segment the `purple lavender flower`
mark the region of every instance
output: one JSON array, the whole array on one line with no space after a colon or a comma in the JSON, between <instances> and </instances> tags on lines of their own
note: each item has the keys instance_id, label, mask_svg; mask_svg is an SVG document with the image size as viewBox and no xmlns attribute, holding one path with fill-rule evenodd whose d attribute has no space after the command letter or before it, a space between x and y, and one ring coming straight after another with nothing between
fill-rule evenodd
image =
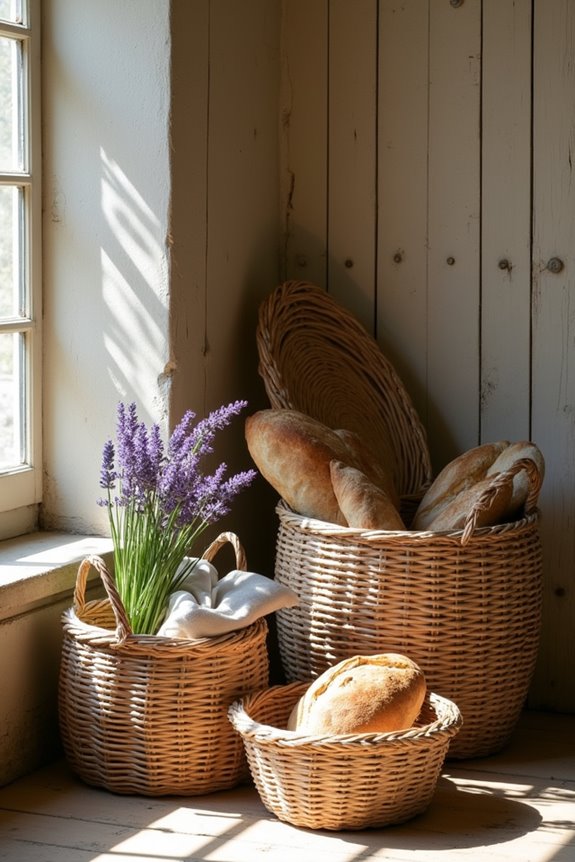
<instances>
[{"instance_id":1,"label":"purple lavender flower","mask_svg":"<svg viewBox=\"0 0 575 862\"><path fill-rule=\"evenodd\" d=\"M100 488L111 490L115 487L115 482L117 478L117 474L114 469L115 451L113 442L109 439L105 445L103 451L102 464L100 476Z\"/></svg>"},{"instance_id":2,"label":"purple lavender flower","mask_svg":"<svg viewBox=\"0 0 575 862\"><path fill-rule=\"evenodd\" d=\"M238 415L247 405L246 401L239 400L226 406L223 406L213 411L204 419L197 423L191 434L191 438L193 442L193 448L201 454L207 454L212 452L213 450L211 445L217 430L221 430L229 424L233 416Z\"/></svg>"},{"instance_id":3,"label":"purple lavender flower","mask_svg":"<svg viewBox=\"0 0 575 862\"><path fill-rule=\"evenodd\" d=\"M128 499L132 496L134 489L136 462L136 434L138 426L138 420L135 403L130 404L127 411L124 404L118 404L117 422L118 474L122 484L123 498Z\"/></svg>"},{"instance_id":4,"label":"purple lavender flower","mask_svg":"<svg viewBox=\"0 0 575 862\"><path fill-rule=\"evenodd\" d=\"M251 483L256 474L256 470L248 470L227 478L227 465L223 463L207 476L201 469L202 458L213 451L212 444L217 431L222 429L247 405L247 401L237 401L219 408L194 425L195 413L187 411L172 433L165 449L157 423L147 429L144 423L139 422L135 404L119 404L117 415L117 454L112 442L108 440L103 451L100 485L110 491L118 485L118 495L98 502L108 508L114 547L117 586L122 600L131 604L126 609L135 633L153 633L158 627L181 560L207 526L229 512L233 498ZM140 602L142 590L152 598Z\"/></svg>"},{"instance_id":5,"label":"purple lavender flower","mask_svg":"<svg viewBox=\"0 0 575 862\"><path fill-rule=\"evenodd\" d=\"M195 418L195 413L190 410L187 410L182 419L174 429L169 441L169 458L176 457L179 455L181 447L188 441L189 435L189 430L192 423Z\"/></svg>"},{"instance_id":6,"label":"purple lavender flower","mask_svg":"<svg viewBox=\"0 0 575 862\"><path fill-rule=\"evenodd\" d=\"M157 479L164 456L164 448L160 433L160 429L158 424L153 424L150 430L148 442L148 456L151 468L154 472L154 475Z\"/></svg>"}]
</instances>

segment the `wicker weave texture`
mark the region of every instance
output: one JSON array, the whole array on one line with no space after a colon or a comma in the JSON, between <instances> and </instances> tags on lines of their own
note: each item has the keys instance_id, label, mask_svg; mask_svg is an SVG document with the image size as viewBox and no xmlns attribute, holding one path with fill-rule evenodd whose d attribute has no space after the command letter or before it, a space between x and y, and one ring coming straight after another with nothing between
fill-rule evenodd
<instances>
[{"instance_id":1,"label":"wicker weave texture","mask_svg":"<svg viewBox=\"0 0 575 862\"><path fill-rule=\"evenodd\" d=\"M256 336L259 358L259 368L271 406L276 409L285 408L297 409L333 428L344 428L359 433L376 454L389 449L396 487L401 496L417 495L431 480L430 458L424 429L407 392L393 366L361 324L322 289L306 282L288 281L276 288L260 306Z\"/></svg>"},{"instance_id":2,"label":"wicker weave texture","mask_svg":"<svg viewBox=\"0 0 575 862\"><path fill-rule=\"evenodd\" d=\"M194 795L232 787L247 776L247 766L241 740L230 726L226 713L230 703L245 693L268 685L267 623L263 618L250 626L224 636L192 640L133 635L110 575L100 557L89 557L79 567L74 606L63 614L63 640L59 692L60 727L65 753L74 771L87 783L120 793ZM110 598L84 602L86 579L91 565L98 569ZM233 534L222 534L213 544L207 558L227 540L236 543L236 558L243 568L239 544Z\"/></svg>"},{"instance_id":3,"label":"wicker weave texture","mask_svg":"<svg viewBox=\"0 0 575 862\"><path fill-rule=\"evenodd\" d=\"M305 736L285 730L290 710L310 683L292 683L251 694L233 704L229 709L230 720L242 736L255 785L266 808L280 819L301 827L335 830L379 827L403 822L424 811L432 799L450 742L460 729L461 715L455 704L432 693L427 699L416 726L408 731L384 734L366 734L339 736Z\"/></svg>"},{"instance_id":4,"label":"wicker weave texture","mask_svg":"<svg viewBox=\"0 0 575 862\"><path fill-rule=\"evenodd\" d=\"M421 665L431 689L456 702L462 712L465 725L450 749L450 757L472 757L493 753L507 743L523 708L534 669L539 642L542 590L542 557L537 511L511 524L471 531L462 543L462 533L365 532L305 519L294 513L282 502L277 509L280 520L276 551L275 578L295 591L300 600L297 606L277 612L279 654L288 681L313 678L340 660L355 655L393 651L404 653Z\"/></svg>"}]
</instances>

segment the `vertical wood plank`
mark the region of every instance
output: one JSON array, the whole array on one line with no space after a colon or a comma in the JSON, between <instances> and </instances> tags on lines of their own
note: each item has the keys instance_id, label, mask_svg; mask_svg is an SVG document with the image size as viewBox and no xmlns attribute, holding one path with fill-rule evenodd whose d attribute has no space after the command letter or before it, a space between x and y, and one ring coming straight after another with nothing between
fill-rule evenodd
<instances>
[{"instance_id":1,"label":"vertical wood plank","mask_svg":"<svg viewBox=\"0 0 575 862\"><path fill-rule=\"evenodd\" d=\"M208 102L209 70L209 0L189 4L184 0L173 0L171 14L172 61L171 70L171 161L172 181L170 229L171 241L170 342L172 363L166 378L171 379L170 400L171 425L177 423L188 408L203 413L206 408L206 327L207 277L206 268L207 226Z\"/></svg>"},{"instance_id":2,"label":"vertical wood plank","mask_svg":"<svg viewBox=\"0 0 575 862\"><path fill-rule=\"evenodd\" d=\"M376 143L377 0L332 0L329 7L329 89L328 112L329 116L328 213L328 283L330 293L354 313L370 332L374 334L375 286Z\"/></svg>"},{"instance_id":3,"label":"vertical wood plank","mask_svg":"<svg viewBox=\"0 0 575 862\"><path fill-rule=\"evenodd\" d=\"M210 1L208 146L207 157L206 319L205 336L206 411L238 399L247 399L249 413L267 404L257 369L258 361L255 334L259 302L276 286L279 275L279 218L277 105L280 75L279 48L281 15L280 0L247 0L239 4L231 0ZM274 510L262 481L241 494L227 519L213 526L213 532L230 529L239 534L251 564L256 571L271 572L274 537ZM245 443L243 425L247 411L218 436L214 463L227 462L230 473L253 466Z\"/></svg>"},{"instance_id":4,"label":"vertical wood plank","mask_svg":"<svg viewBox=\"0 0 575 862\"><path fill-rule=\"evenodd\" d=\"M481 336L481 438L485 441L504 439L519 440L529 438L530 345L531 237L531 0L483 0L482 139L482 269ZM499 265L506 260L509 264L507 269Z\"/></svg>"},{"instance_id":5,"label":"vertical wood plank","mask_svg":"<svg viewBox=\"0 0 575 862\"><path fill-rule=\"evenodd\" d=\"M480 162L480 84L481 0L468 0L457 8L444 0L430 0L429 176L428 339L428 426L430 449L435 470L479 441L479 268Z\"/></svg>"},{"instance_id":6,"label":"vertical wood plank","mask_svg":"<svg viewBox=\"0 0 575 862\"><path fill-rule=\"evenodd\" d=\"M307 280L324 287L327 283L327 146L328 52L328 0L286 0L283 4L282 39L282 77L280 115L282 132L281 139L281 170L280 179L282 222L284 241L282 270L284 278Z\"/></svg>"},{"instance_id":7,"label":"vertical wood plank","mask_svg":"<svg viewBox=\"0 0 575 862\"><path fill-rule=\"evenodd\" d=\"M277 189L277 96L279 87L280 0L247 0L241 5L228 0L210 3L210 52L208 172L207 201L207 275L208 283L206 365L209 407L251 394L257 362L255 336L257 301L276 286L278 270L279 197Z\"/></svg>"},{"instance_id":8,"label":"vertical wood plank","mask_svg":"<svg viewBox=\"0 0 575 862\"><path fill-rule=\"evenodd\" d=\"M544 554L544 624L539 663L534 682L532 698L535 705L560 710L575 710L575 641L573 637L575 618L575 301L575 61L575 7L570 0L539 1L535 3L533 164L534 176L533 250L532 436L545 454L546 474L540 501L542 516L541 530ZM555 274L546 268L548 260L555 256L563 260L564 270Z\"/></svg>"},{"instance_id":9,"label":"vertical wood plank","mask_svg":"<svg viewBox=\"0 0 575 862\"><path fill-rule=\"evenodd\" d=\"M377 337L382 349L394 365L406 387L424 424L427 417L427 255L428 45L429 11L427 2L406 4L395 0L383 0L380 4L379 39L378 138L377 313Z\"/></svg>"}]
</instances>

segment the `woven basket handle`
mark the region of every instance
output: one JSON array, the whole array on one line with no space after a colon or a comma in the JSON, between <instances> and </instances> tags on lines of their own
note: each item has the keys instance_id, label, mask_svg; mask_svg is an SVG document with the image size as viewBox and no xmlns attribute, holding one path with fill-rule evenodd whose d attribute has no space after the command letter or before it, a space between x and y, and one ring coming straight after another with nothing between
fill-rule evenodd
<instances>
[{"instance_id":1,"label":"woven basket handle","mask_svg":"<svg viewBox=\"0 0 575 862\"><path fill-rule=\"evenodd\" d=\"M235 553L237 570L243 571L247 571L247 563L244 550L237 535L231 532L223 532L215 539L212 542L204 552L203 558L210 562L220 549L227 543L231 543Z\"/></svg>"},{"instance_id":2,"label":"woven basket handle","mask_svg":"<svg viewBox=\"0 0 575 862\"><path fill-rule=\"evenodd\" d=\"M489 508L494 498L502 486L506 485L515 475L523 470L526 470L529 486L528 494L525 504L525 515L530 514L535 511L542 482L542 476L535 462L529 458L519 459L509 470L494 475L492 482L480 497L471 511L464 526L461 541L462 546L468 543L475 530L478 517L481 512Z\"/></svg>"},{"instance_id":3,"label":"woven basket handle","mask_svg":"<svg viewBox=\"0 0 575 862\"><path fill-rule=\"evenodd\" d=\"M116 623L116 637L119 643L123 643L128 636L132 634L132 630L122 602L118 593L114 580L102 558L96 555L92 555L85 558L80 565L78 570L73 600L75 613L80 617L85 607L85 596L88 572L92 566L99 574L111 605Z\"/></svg>"}]
</instances>

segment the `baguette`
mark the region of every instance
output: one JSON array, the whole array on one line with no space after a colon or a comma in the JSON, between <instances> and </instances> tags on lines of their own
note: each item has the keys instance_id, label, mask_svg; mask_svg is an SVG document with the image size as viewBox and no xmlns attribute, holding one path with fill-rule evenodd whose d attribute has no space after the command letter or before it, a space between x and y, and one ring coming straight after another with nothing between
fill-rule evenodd
<instances>
[{"instance_id":1,"label":"baguette","mask_svg":"<svg viewBox=\"0 0 575 862\"><path fill-rule=\"evenodd\" d=\"M374 485L363 472L340 461L332 460L330 464L330 472L333 489L340 509L350 527L368 530L404 530L405 526L396 507L385 490Z\"/></svg>"},{"instance_id":2,"label":"baguette","mask_svg":"<svg viewBox=\"0 0 575 862\"><path fill-rule=\"evenodd\" d=\"M393 480L393 462L391 451L384 441L381 446L381 457L376 456L365 439L355 432L345 429L336 429L336 433L344 442L349 452L348 462L354 465L364 473L373 484L385 491L395 507L399 509L400 499Z\"/></svg>"}]
</instances>

